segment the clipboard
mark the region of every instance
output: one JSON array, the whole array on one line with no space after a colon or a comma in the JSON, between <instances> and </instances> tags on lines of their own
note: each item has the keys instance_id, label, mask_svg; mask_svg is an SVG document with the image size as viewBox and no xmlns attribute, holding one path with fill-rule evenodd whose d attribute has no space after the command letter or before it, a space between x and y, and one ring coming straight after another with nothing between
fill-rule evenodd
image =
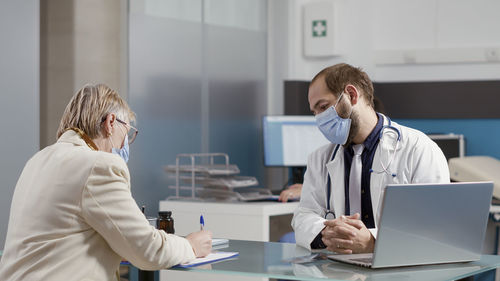
<instances>
[{"instance_id":1,"label":"clipboard","mask_svg":"<svg viewBox=\"0 0 500 281\"><path fill-rule=\"evenodd\" d=\"M179 264L175 266L172 267L175 268L188 268L197 266L205 264L212 263L229 259L239 256L239 252L213 252L211 253L205 257L201 258L197 258L194 260L188 263Z\"/></svg>"}]
</instances>

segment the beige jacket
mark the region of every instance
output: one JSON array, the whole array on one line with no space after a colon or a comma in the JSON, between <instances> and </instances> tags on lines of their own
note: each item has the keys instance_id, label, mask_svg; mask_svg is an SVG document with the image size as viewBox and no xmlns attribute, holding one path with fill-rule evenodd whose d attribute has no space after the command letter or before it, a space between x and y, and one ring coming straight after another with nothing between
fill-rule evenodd
<instances>
[{"instance_id":1,"label":"beige jacket","mask_svg":"<svg viewBox=\"0 0 500 281\"><path fill-rule=\"evenodd\" d=\"M91 150L81 138L74 131L66 131L57 142L34 155L27 163L17 183L12 201L9 223L4 252L0 264L0 280L116 280L116 273L122 257L141 269L155 270L169 267L195 258L192 248L186 239L157 230L149 224L132 197L130 190L130 177L126 163L118 156L110 153Z\"/></svg>"}]
</instances>

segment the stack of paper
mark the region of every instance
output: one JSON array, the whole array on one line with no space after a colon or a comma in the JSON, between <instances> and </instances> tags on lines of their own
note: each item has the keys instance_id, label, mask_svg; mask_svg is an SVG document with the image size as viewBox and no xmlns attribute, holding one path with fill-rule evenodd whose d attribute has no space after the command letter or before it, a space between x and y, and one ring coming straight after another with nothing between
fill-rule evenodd
<instances>
[{"instance_id":1,"label":"stack of paper","mask_svg":"<svg viewBox=\"0 0 500 281\"><path fill-rule=\"evenodd\" d=\"M212 246L217 246L227 244L229 243L229 240L228 239L218 238L213 238L212 241Z\"/></svg>"},{"instance_id":2,"label":"stack of paper","mask_svg":"<svg viewBox=\"0 0 500 281\"><path fill-rule=\"evenodd\" d=\"M179 267L183 268L187 268L205 264L229 259L237 256L240 254L237 252L215 252L211 253L207 256L203 258L197 258L191 262L187 263L181 264L174 266L174 268Z\"/></svg>"}]
</instances>

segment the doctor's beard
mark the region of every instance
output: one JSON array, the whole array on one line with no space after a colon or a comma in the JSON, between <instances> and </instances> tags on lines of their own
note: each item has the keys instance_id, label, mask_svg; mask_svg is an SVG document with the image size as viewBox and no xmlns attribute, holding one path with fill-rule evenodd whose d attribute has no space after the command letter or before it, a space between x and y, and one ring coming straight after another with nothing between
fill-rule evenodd
<instances>
[{"instance_id":1,"label":"doctor's beard","mask_svg":"<svg viewBox=\"0 0 500 281\"><path fill-rule=\"evenodd\" d=\"M342 146L345 147L349 147L349 146L354 143L352 142L354 138L359 132L360 128L359 123L360 125L360 120L359 115L356 110L353 109L353 110L350 117L351 120L351 124L349 134L346 143Z\"/></svg>"}]
</instances>

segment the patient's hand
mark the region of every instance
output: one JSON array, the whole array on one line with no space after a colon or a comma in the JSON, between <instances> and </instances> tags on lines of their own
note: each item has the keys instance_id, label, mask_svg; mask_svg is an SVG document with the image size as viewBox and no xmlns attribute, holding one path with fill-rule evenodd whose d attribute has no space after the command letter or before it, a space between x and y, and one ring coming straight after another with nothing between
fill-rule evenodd
<instances>
[{"instance_id":1,"label":"patient's hand","mask_svg":"<svg viewBox=\"0 0 500 281\"><path fill-rule=\"evenodd\" d=\"M212 232L208 230L201 230L203 231L194 232L188 235L186 238L192 246L194 253L196 257L204 257L208 255L211 251L212 247Z\"/></svg>"},{"instance_id":2,"label":"patient's hand","mask_svg":"<svg viewBox=\"0 0 500 281\"><path fill-rule=\"evenodd\" d=\"M302 188L302 184L293 184L286 189L281 192L279 197L279 201L283 202L287 202L290 199L296 199L300 198Z\"/></svg>"}]
</instances>

